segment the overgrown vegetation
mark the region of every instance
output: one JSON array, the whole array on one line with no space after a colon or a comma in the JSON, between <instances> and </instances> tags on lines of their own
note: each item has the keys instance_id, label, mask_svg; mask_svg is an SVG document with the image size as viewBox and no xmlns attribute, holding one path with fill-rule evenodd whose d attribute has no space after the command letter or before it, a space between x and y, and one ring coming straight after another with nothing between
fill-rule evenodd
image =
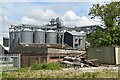
<instances>
[{"instance_id":1,"label":"overgrown vegetation","mask_svg":"<svg viewBox=\"0 0 120 80\"><path fill-rule=\"evenodd\" d=\"M27 71L15 72L4 72L3 75L4 80L6 78L118 78L118 72L112 71L110 70L106 71L92 72L84 72L84 73L80 71L74 70L53 70L55 71L51 70L25 70Z\"/></svg>"},{"instance_id":2,"label":"overgrown vegetation","mask_svg":"<svg viewBox=\"0 0 120 80\"><path fill-rule=\"evenodd\" d=\"M42 64L35 63L31 66L31 70L42 70L40 69L45 70L59 70L63 68L63 66L58 62L54 62L50 63L46 64L48 63L40 63Z\"/></svg>"},{"instance_id":3,"label":"overgrown vegetation","mask_svg":"<svg viewBox=\"0 0 120 80\"><path fill-rule=\"evenodd\" d=\"M117 27L111 27L113 28L108 28L101 30L102 29L97 29L97 30L93 32L88 35L88 41L90 42L90 46L93 47L106 46L120 46L120 29Z\"/></svg>"},{"instance_id":4,"label":"overgrown vegetation","mask_svg":"<svg viewBox=\"0 0 120 80\"><path fill-rule=\"evenodd\" d=\"M98 29L97 27L96 31L95 31L88 35L88 42L90 43L90 47L94 47L105 46L120 46L120 28L119 30L120 24L120 2L110 2L112 3L108 3L101 5L97 4L93 5L94 6L90 9L89 14L91 17L92 18L97 18L101 19L105 28L106 29Z\"/></svg>"},{"instance_id":5,"label":"overgrown vegetation","mask_svg":"<svg viewBox=\"0 0 120 80\"><path fill-rule=\"evenodd\" d=\"M90 18L97 18L101 19L105 27L110 28L111 27L118 26L120 23L119 16L120 18L120 1L116 2L118 1L115 2L107 3L101 5L99 4L94 4L92 7L92 9L91 7L88 15L92 17Z\"/></svg>"}]
</instances>

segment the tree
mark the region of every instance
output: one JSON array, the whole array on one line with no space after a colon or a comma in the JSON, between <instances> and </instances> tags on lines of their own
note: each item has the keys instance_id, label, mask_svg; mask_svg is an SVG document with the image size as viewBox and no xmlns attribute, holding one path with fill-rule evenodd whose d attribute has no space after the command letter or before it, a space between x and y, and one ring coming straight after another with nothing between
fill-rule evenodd
<instances>
[{"instance_id":1,"label":"tree","mask_svg":"<svg viewBox=\"0 0 120 80\"><path fill-rule=\"evenodd\" d=\"M107 46L120 46L120 29L117 27L113 27L111 28L107 28L102 30L98 28L96 29L97 30L89 34L87 40L88 38L88 42L90 42L90 47L94 47Z\"/></svg>"},{"instance_id":2,"label":"tree","mask_svg":"<svg viewBox=\"0 0 120 80\"><path fill-rule=\"evenodd\" d=\"M106 27L110 27L117 26L117 23L120 23L120 20L116 19L119 17L120 17L120 2L112 2L108 4L99 5L101 4L95 4L91 7L93 8L90 8L90 11L88 15L92 16L90 17L92 18L96 18L96 17L101 19L103 22L105 26Z\"/></svg>"},{"instance_id":3,"label":"tree","mask_svg":"<svg viewBox=\"0 0 120 80\"><path fill-rule=\"evenodd\" d=\"M118 17L120 17L120 2L110 2L112 3L102 5L96 4L94 4L92 8L90 8L89 16L90 14L91 18L94 18L99 17L104 23L106 28L102 30L98 28L97 27L96 31L93 32L88 35L88 42L90 42L91 47L107 46L120 46L120 30L117 26L120 26L119 24L120 22L120 20L118 20Z\"/></svg>"}]
</instances>

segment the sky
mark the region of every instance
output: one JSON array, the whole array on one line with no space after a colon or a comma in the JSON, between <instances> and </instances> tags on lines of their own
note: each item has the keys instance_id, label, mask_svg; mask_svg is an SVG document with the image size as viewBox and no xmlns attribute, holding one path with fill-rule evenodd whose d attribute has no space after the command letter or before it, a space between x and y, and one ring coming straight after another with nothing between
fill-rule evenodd
<instances>
[{"instance_id":1,"label":"sky","mask_svg":"<svg viewBox=\"0 0 120 80\"><path fill-rule=\"evenodd\" d=\"M44 0L3 0L5 1L0 1L0 25L0 44L2 41L2 37L9 37L9 29L10 25L15 24L37 24L42 25L48 23L51 18L53 18L60 17L63 22L63 26L64 25L68 27L70 27L79 26L77 27L89 25L101 24L99 19L92 20L88 15L89 11L93 4L94 4L98 3L103 4L106 0L101 0L103 1L97 0L99 1L94 0L90 1L91 0L86 0L82 1L78 0L46 0L42 1ZM108 1L110 0L107 0Z\"/></svg>"}]
</instances>

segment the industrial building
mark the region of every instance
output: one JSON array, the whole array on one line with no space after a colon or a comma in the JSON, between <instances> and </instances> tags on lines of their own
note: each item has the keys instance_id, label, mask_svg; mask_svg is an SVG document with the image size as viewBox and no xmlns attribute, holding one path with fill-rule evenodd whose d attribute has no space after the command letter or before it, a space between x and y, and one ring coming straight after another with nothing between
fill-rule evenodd
<instances>
[{"instance_id":1,"label":"industrial building","mask_svg":"<svg viewBox=\"0 0 120 80\"><path fill-rule=\"evenodd\" d=\"M45 63L54 62L61 60L66 56L73 56L78 55L78 56L82 53L86 53L86 38L87 34L88 34L96 29L97 26L96 25L92 26L80 27L69 28L62 25L60 20L58 19L60 18L56 18L56 21L55 19L51 19L50 24L42 25L31 25L27 24L15 25L11 25L11 27L9 29L9 49L10 54L19 54L19 58L13 58L14 64L15 66L24 67L30 66L34 63L36 62L40 63L47 62ZM98 59L100 64L102 63L113 64L119 64L120 62L118 59L119 53L118 55L119 49L117 48L103 48L99 50L100 49L95 48L91 48L87 50L87 53L88 59ZM4 42L8 42L6 38ZM108 55L110 57L107 59ZM111 54L108 54L109 53ZM18 59L20 60L17 60Z\"/></svg>"},{"instance_id":2,"label":"industrial building","mask_svg":"<svg viewBox=\"0 0 120 80\"><path fill-rule=\"evenodd\" d=\"M19 64L21 67L25 67L30 66L35 63L38 62L39 64L44 62L48 63L52 62L56 62L62 60L64 57L69 55L70 56L80 55L81 53L85 53L85 51L73 50L72 51L68 45L64 45L63 49L61 44L52 44L48 45L44 44L20 44L15 48L14 53L18 53L22 56L20 58L20 62ZM19 63L14 63L14 65L18 65L18 64Z\"/></svg>"},{"instance_id":3,"label":"industrial building","mask_svg":"<svg viewBox=\"0 0 120 80\"><path fill-rule=\"evenodd\" d=\"M21 43L26 44L62 44L62 45L66 44L73 48L74 49L85 50L86 34L84 31L76 32L78 31L71 31L67 30L67 32L64 32L64 31L66 28L62 25L60 20L58 19L60 18L56 18L56 20L51 19L53 20L49 21L52 23L51 24L43 25L44 26L38 25L30 25L26 24L16 25L11 25L10 29L9 29L10 45L10 53L12 53L16 46ZM70 35L67 34L69 33ZM71 36L72 34L72 38Z\"/></svg>"},{"instance_id":4,"label":"industrial building","mask_svg":"<svg viewBox=\"0 0 120 80\"><path fill-rule=\"evenodd\" d=\"M4 43L0 44L0 54L3 55L10 53L9 52L9 38L5 37L3 37L3 42Z\"/></svg>"},{"instance_id":5,"label":"industrial building","mask_svg":"<svg viewBox=\"0 0 120 80\"><path fill-rule=\"evenodd\" d=\"M79 32L75 31L67 31L66 33L65 31L64 38L64 42L72 47L74 48L72 49L85 50L86 34L84 31Z\"/></svg>"},{"instance_id":6,"label":"industrial building","mask_svg":"<svg viewBox=\"0 0 120 80\"><path fill-rule=\"evenodd\" d=\"M30 66L37 61L39 63L45 62L47 63L57 61L62 59L66 56L69 55L73 56L74 55L81 55L79 54L84 53L86 52L81 50L85 50L86 34L86 33L82 31L82 32L71 31L67 30L67 32L64 32L65 28L66 29L61 23L59 19L60 18L56 18L56 20L51 19L50 24L44 25L43 26L39 25L31 25L27 24L15 25L11 25L11 27L9 29L9 34L10 50L9 50L11 54L20 54L20 58L19 65L15 62L14 64L15 66L17 65L23 67ZM15 57L13 61L18 61L16 59ZM70 35L66 35L69 33L70 33ZM68 41L72 41L72 46L71 43L71 42ZM68 39L70 40L67 40Z\"/></svg>"},{"instance_id":7,"label":"industrial building","mask_svg":"<svg viewBox=\"0 0 120 80\"><path fill-rule=\"evenodd\" d=\"M70 44L64 41L62 41L62 37L59 34L62 34L62 32L60 32L56 29L57 30L51 29L44 30L43 28L35 27L36 26L32 27L27 25L27 26L22 24L22 26L15 26L10 28L10 33L9 31L10 37L10 53L13 54L20 54L20 60L19 65L15 62L14 64L16 67L16 65L23 67L30 66L37 61L39 63L47 62L45 63L53 62L63 59L65 56L70 55L79 55L84 52L86 51L80 51L83 49L79 48L69 45ZM82 39L83 35L84 35L85 38L85 34L82 34L81 35L78 31L79 34L76 35L78 35L80 39ZM81 40L80 44L79 42L79 46L83 45ZM14 61L17 61L16 59L18 58L14 58L13 62ZM65 40L65 37L69 37L71 36L63 36ZM64 35L67 33L68 32L64 32ZM77 49L78 50L73 50L73 49ZM60 36L60 40L59 37L59 35ZM85 45L85 40L84 43Z\"/></svg>"}]
</instances>

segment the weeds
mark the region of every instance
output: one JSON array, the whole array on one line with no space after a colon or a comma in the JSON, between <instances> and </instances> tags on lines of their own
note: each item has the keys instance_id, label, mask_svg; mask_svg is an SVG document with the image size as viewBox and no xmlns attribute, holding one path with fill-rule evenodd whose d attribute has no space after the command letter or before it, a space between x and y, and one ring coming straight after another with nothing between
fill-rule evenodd
<instances>
[{"instance_id":1,"label":"weeds","mask_svg":"<svg viewBox=\"0 0 120 80\"><path fill-rule=\"evenodd\" d=\"M52 63L47 63L49 64L44 63L40 64L36 63L31 66L31 70L58 70L62 69L63 66L59 63L58 62L54 62Z\"/></svg>"}]
</instances>

